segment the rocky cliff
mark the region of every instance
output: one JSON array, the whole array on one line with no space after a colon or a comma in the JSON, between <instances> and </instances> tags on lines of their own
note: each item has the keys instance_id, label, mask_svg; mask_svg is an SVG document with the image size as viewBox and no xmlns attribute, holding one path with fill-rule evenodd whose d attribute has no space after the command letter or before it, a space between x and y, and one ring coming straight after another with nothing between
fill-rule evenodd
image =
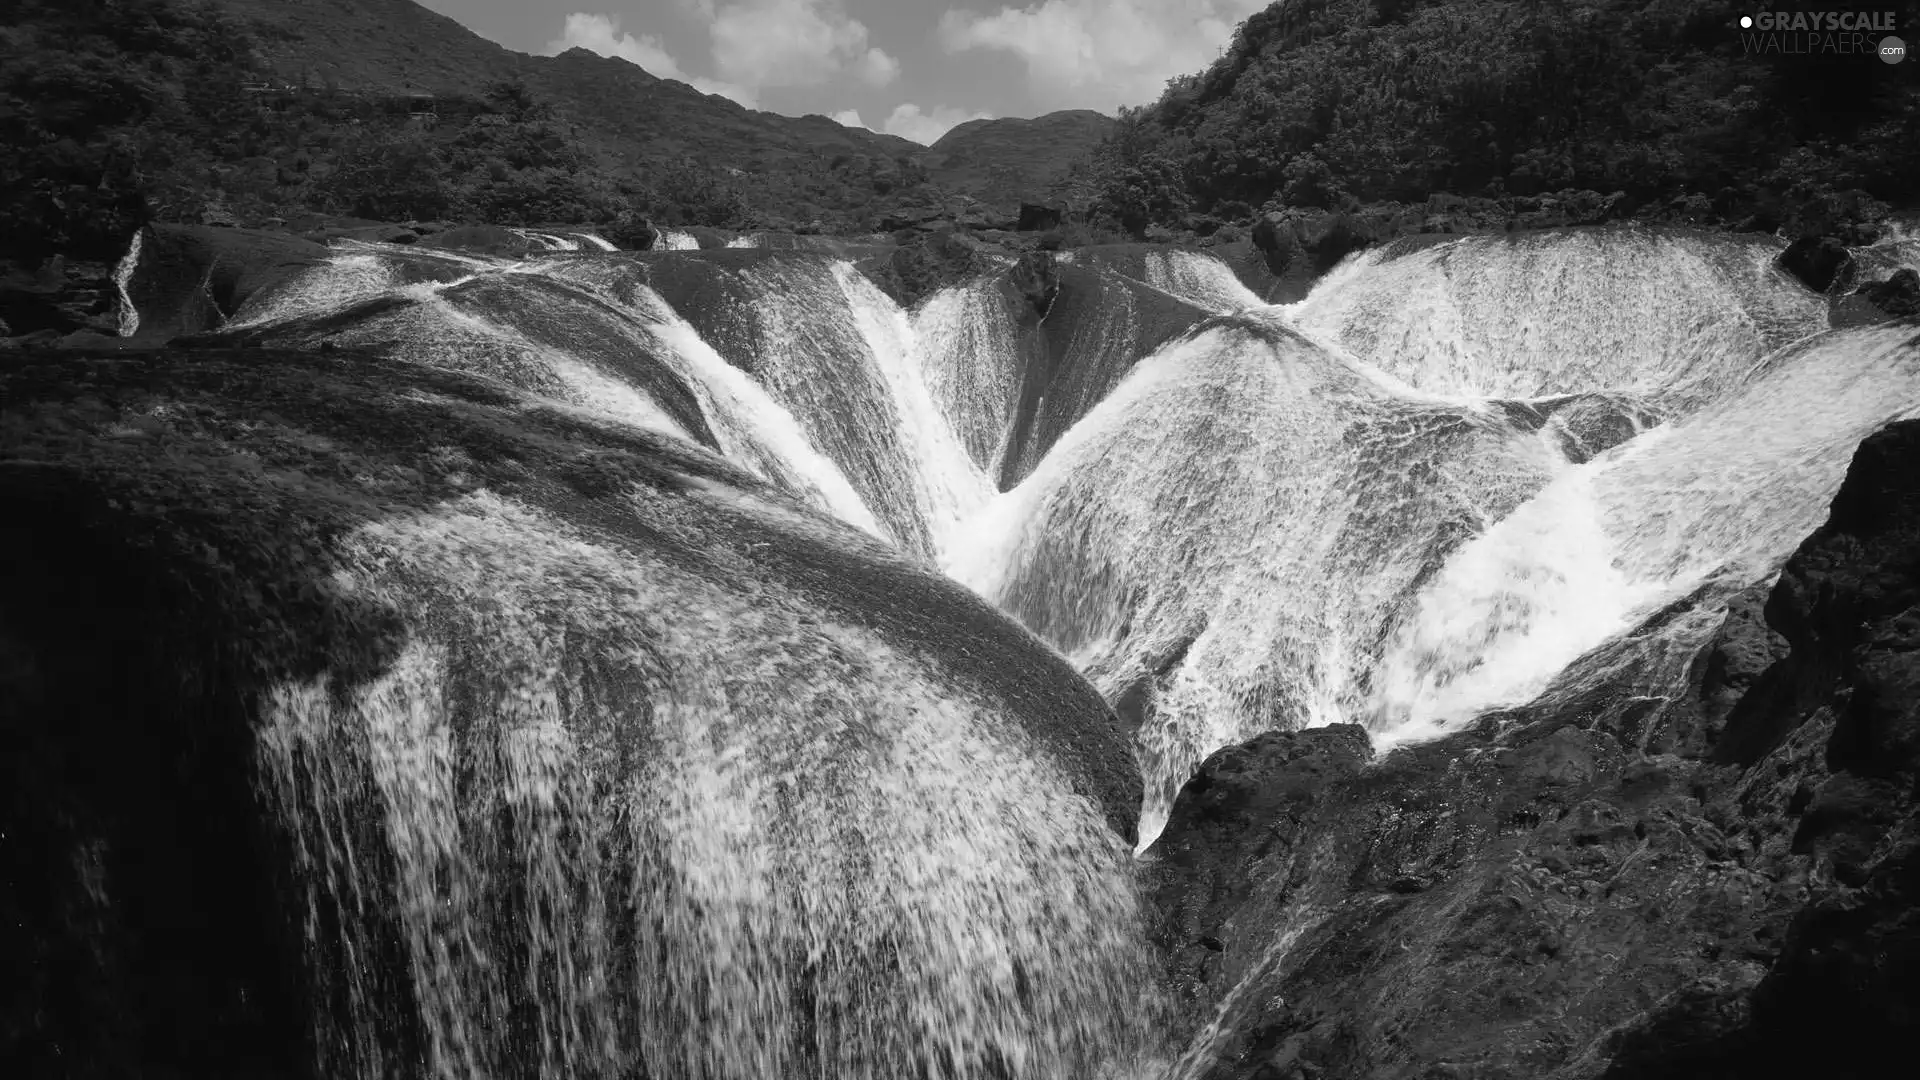
<instances>
[{"instance_id":1,"label":"rocky cliff","mask_svg":"<svg viewBox=\"0 0 1920 1080\"><path fill-rule=\"evenodd\" d=\"M1357 725L1264 736L1214 755L1182 792L1167 830L1149 855L1170 972L1197 1043L1184 1076L1215 1078L1430 1078L1879 1077L1911 1046L1920 991L1920 836L1915 813L1920 742L1920 423L1903 422L1863 443L1825 526L1805 543L1774 584L1735 603L1716 642L1696 660L1686 700L1599 700L1484 719L1476 729L1377 759Z\"/></svg>"}]
</instances>

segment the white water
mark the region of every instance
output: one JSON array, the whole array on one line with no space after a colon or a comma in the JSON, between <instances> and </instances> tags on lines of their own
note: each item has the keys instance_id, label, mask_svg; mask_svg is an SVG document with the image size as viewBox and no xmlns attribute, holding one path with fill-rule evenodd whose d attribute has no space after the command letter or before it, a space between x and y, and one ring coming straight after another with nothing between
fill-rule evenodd
<instances>
[{"instance_id":1,"label":"white water","mask_svg":"<svg viewBox=\"0 0 1920 1080\"><path fill-rule=\"evenodd\" d=\"M508 230L521 238L540 245L545 251L579 251L582 243L574 237L517 228Z\"/></svg>"},{"instance_id":2,"label":"white water","mask_svg":"<svg viewBox=\"0 0 1920 1080\"><path fill-rule=\"evenodd\" d=\"M1074 325L1057 387L1098 400L1013 491L994 496L1029 348L992 279L945 290L907 314L843 262L794 252L725 272L690 258L641 262L580 251L516 264L359 244L243 311L234 326L490 375L601 418L692 441L644 375L664 371L684 387L722 455L792 496L942 566L1062 651L1138 731L1145 846L1194 766L1216 749L1269 729L1360 720L1384 747L1432 738L1578 678L1654 698L1668 694L1730 593L1768 578L1822 518L1859 438L1920 404L1920 356L1910 328L1824 333L1824 308L1770 268L1773 242L1592 231L1544 239L1479 238L1349 261L1293 308L1263 308L1210 256L1147 256L1152 287L1231 317L1214 321L1127 370L1138 311L1116 298ZM281 814L304 846L316 950L378 951L368 866L389 871L435 1077L497 1075L508 1044L485 1020L515 1005L542 1076L590 1075L641 1054L686 1076L905 1076L939 1046L984 1079L996 1053L1019 1075L1075 1077L1128 1027L1138 947L1127 872L1108 835L992 707L876 636L762 582L757 562L699 534L700 515L717 506L871 554L883 545L832 532L771 498L696 487L689 504L635 506L744 585L732 591L652 561L638 569L522 508L483 498L371 529L344 581L447 616L419 623L403 660L374 687L285 686L261 748ZM374 976L346 963L337 1075L385 1076ZM477 712L463 703L449 657L479 647L516 676ZM672 310L674 267L732 275L738 311ZM459 811L452 776L478 760L482 795L534 825L505 831ZM544 902L516 937L481 925L515 888ZM304 322L380 296L412 302L318 332ZM1692 598L1642 649L1621 646L1649 614ZM598 699L588 690L622 681L645 688L645 708ZM634 724L647 729L646 753L609 765ZM348 827L370 799L385 838ZM335 943L324 928L332 904L351 928ZM590 662L559 652L572 641L596 642ZM1016 988L1051 971L1037 1001ZM656 977L623 978L622 955ZM1874 257L1906 258L1898 237Z\"/></svg>"},{"instance_id":3,"label":"white water","mask_svg":"<svg viewBox=\"0 0 1920 1080\"><path fill-rule=\"evenodd\" d=\"M815 256L757 264L740 274L758 299L745 315L757 325L762 348L754 360L756 378L802 423L812 442L841 467L874 514L906 550L928 558L938 553L960 518L982 503L991 487L932 400L907 315L847 264Z\"/></svg>"},{"instance_id":4,"label":"white water","mask_svg":"<svg viewBox=\"0 0 1920 1080\"><path fill-rule=\"evenodd\" d=\"M1526 703L1574 661L1705 586L1699 616L1678 618L1668 636L1710 633L1726 595L1767 578L1821 518L1859 438L1920 403L1909 331L1806 338L1825 327L1824 304L1772 269L1775 241L1587 232L1550 238L1460 240L1393 258L1373 253L1348 261L1300 304L1203 331L1142 362L1057 444L1030 477L970 522L972 542L947 560L951 571L1061 649L1134 722L1148 792L1141 839L1150 843L1174 794L1207 753L1265 730L1343 721L1367 723L1386 746L1433 738L1490 709ZM1600 675L1654 696L1678 690L1615 666ZM1261 319L1298 325L1313 343L1251 332ZM1499 401L1532 398L1545 423Z\"/></svg>"},{"instance_id":5,"label":"white water","mask_svg":"<svg viewBox=\"0 0 1920 1080\"><path fill-rule=\"evenodd\" d=\"M656 250L690 251L699 249L699 244L696 238L689 233L680 230L660 229L658 233L658 239L655 246Z\"/></svg>"},{"instance_id":6,"label":"white water","mask_svg":"<svg viewBox=\"0 0 1920 1080\"><path fill-rule=\"evenodd\" d=\"M1200 252L1172 251L1148 253L1145 257L1146 282L1154 287L1211 312L1225 314L1265 305L1264 301L1238 278L1228 266L1216 258Z\"/></svg>"},{"instance_id":7,"label":"white water","mask_svg":"<svg viewBox=\"0 0 1920 1080\"><path fill-rule=\"evenodd\" d=\"M1890 421L1913 415L1920 406L1920 358L1910 329L1879 329L1823 336L1789 348L1707 410L1645 434L1569 473L1457 553L1425 593L1385 656L1373 724L1390 743L1431 738L1488 709L1530 701L1572 660L1704 585L1715 583L1720 598L1772 576L1797 545L1823 521L1859 440Z\"/></svg>"},{"instance_id":8,"label":"white water","mask_svg":"<svg viewBox=\"0 0 1920 1080\"><path fill-rule=\"evenodd\" d=\"M1372 251L1346 261L1289 310L1295 322L1310 333L1423 390L1467 397L1527 397L1604 390L1656 395L1666 407L1689 408L1745 372L1759 355L1827 326L1824 300L1798 287L1769 264L1784 246L1770 238L1698 237L1593 231L1550 236L1464 238L1396 257Z\"/></svg>"},{"instance_id":9,"label":"white water","mask_svg":"<svg viewBox=\"0 0 1920 1080\"><path fill-rule=\"evenodd\" d=\"M409 638L399 658L367 684L284 683L267 696L258 742L263 794L294 844L302 916L317 975L337 1006L315 1015L319 1074L345 1077L620 1076L631 1072L737 1080L809 1075L865 1080L929 1074L976 1080L1007 1075L1091 1078L1104 1060L1130 1061L1151 1037L1149 970L1125 848L1004 714L978 703L938 667L786 590L697 524L730 503L693 492L680 499L635 489L638 513L681 523L686 541L718 565L701 577L642 549L615 548L490 494L365 527L341 546L336 588L410 614ZM397 1056L395 1038L419 1030L420 1058Z\"/></svg>"},{"instance_id":10,"label":"white water","mask_svg":"<svg viewBox=\"0 0 1920 1080\"><path fill-rule=\"evenodd\" d=\"M1552 445L1484 408L1457 406L1400 387L1293 334L1268 316L1209 327L1149 358L1057 444L1034 473L971 524L971 542L949 558L948 570L1064 651L1110 701L1144 693L1153 714L1137 735L1147 790L1142 842L1157 834L1175 793L1206 754L1261 731L1339 721L1361 704L1382 633L1423 567L1449 544L1501 517L1567 464Z\"/></svg>"},{"instance_id":11,"label":"white water","mask_svg":"<svg viewBox=\"0 0 1920 1080\"><path fill-rule=\"evenodd\" d=\"M998 293L991 278L946 289L926 299L913 314L913 328L918 351L918 364L947 423L963 443L973 463L988 476L997 475L1006 449L1019 387L1019 350L1006 302Z\"/></svg>"},{"instance_id":12,"label":"white water","mask_svg":"<svg viewBox=\"0 0 1920 1080\"><path fill-rule=\"evenodd\" d=\"M116 312L117 334L121 337L132 337L138 332L140 324L140 314L129 293L129 286L138 268L144 242L145 229L137 229L131 238L127 252L117 264L112 275L116 290L117 301Z\"/></svg>"}]
</instances>

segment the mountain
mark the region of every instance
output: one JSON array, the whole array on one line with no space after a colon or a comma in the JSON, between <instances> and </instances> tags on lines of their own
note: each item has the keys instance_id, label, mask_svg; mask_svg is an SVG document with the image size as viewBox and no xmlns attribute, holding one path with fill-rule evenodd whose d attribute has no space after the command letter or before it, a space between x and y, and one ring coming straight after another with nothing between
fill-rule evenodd
<instances>
[{"instance_id":1,"label":"mountain","mask_svg":"<svg viewBox=\"0 0 1920 1080\"><path fill-rule=\"evenodd\" d=\"M1012 118L970 121L956 126L918 157L933 180L942 186L992 202L1005 202L1038 192L1050 181L1062 175L1116 129L1115 119L1089 110L1063 110L1028 119Z\"/></svg>"},{"instance_id":2,"label":"mountain","mask_svg":"<svg viewBox=\"0 0 1920 1080\"><path fill-rule=\"evenodd\" d=\"M486 40L456 21L404 0L218 0L254 39L264 64L288 83L390 94L427 93L447 97L478 98L491 83L517 80L574 126L576 136L618 174L633 174L688 158L728 172L748 204L789 217L865 215L924 179L911 160L926 149L904 138L844 126L823 116L792 117L746 109L733 101L655 76L632 63L575 48L552 58L517 53Z\"/></svg>"}]
</instances>

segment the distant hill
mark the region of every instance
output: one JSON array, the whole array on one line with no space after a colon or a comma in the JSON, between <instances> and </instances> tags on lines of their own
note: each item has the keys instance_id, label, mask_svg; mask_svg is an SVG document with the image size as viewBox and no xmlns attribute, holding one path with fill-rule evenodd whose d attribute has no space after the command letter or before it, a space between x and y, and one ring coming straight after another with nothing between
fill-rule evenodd
<instances>
[{"instance_id":1,"label":"distant hill","mask_svg":"<svg viewBox=\"0 0 1920 1080\"><path fill-rule=\"evenodd\" d=\"M802 225L817 217L842 226L872 218L902 201L925 201L924 174L913 160L927 149L904 138L844 126L822 116L795 118L751 110L681 83L656 77L629 62L575 48L553 58L512 52L409 0L216 0L254 36L264 63L289 83L383 92L475 97L496 80L518 80L577 128L576 136L616 173L634 174L686 157L728 172L746 202Z\"/></svg>"},{"instance_id":2,"label":"distant hill","mask_svg":"<svg viewBox=\"0 0 1920 1080\"><path fill-rule=\"evenodd\" d=\"M956 126L918 157L935 184L1000 205L1036 196L1115 130L1115 119L1090 110L1064 110L1029 119L1012 118L970 121Z\"/></svg>"}]
</instances>

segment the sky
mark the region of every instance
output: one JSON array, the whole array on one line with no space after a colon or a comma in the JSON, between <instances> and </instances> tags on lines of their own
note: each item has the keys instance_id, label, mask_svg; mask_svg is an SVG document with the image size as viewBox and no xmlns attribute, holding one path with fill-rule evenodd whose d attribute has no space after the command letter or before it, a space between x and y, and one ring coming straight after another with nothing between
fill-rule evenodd
<instances>
[{"instance_id":1,"label":"sky","mask_svg":"<svg viewBox=\"0 0 1920 1080\"><path fill-rule=\"evenodd\" d=\"M1112 114L1119 106L1144 104L1156 98L1170 77L1199 71L1221 54L1238 24L1270 0L1036 0L1014 5L974 0L419 0L510 49L549 56L574 46L633 61L656 76L677 79L751 107L795 116L813 113L929 144L955 124L974 118L1028 117L1059 109L1084 108Z\"/></svg>"}]
</instances>

